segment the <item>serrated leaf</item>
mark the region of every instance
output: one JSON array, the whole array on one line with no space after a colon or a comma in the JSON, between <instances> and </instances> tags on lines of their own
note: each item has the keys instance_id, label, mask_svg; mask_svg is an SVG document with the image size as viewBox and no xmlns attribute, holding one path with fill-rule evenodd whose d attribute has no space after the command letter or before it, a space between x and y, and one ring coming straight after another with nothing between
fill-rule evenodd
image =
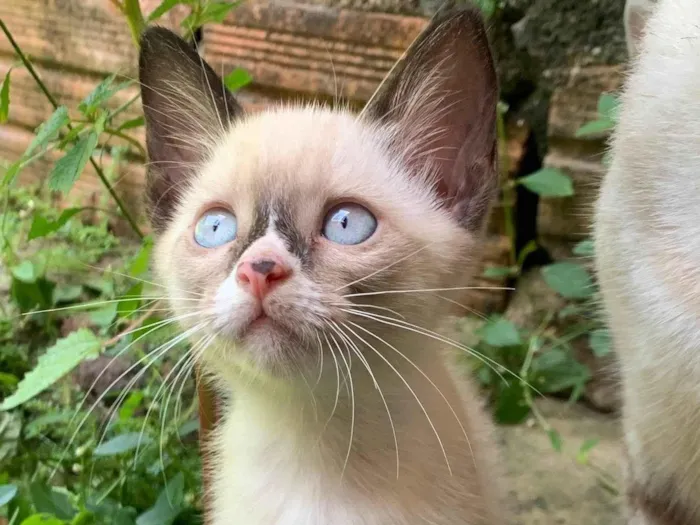
<instances>
[{"instance_id":1,"label":"serrated leaf","mask_svg":"<svg viewBox=\"0 0 700 525\"><path fill-rule=\"evenodd\" d=\"M598 114L601 119L610 121L614 123L617 120L619 107L619 98L613 94L609 93L604 93L600 95L598 102Z\"/></svg>"},{"instance_id":2,"label":"serrated leaf","mask_svg":"<svg viewBox=\"0 0 700 525\"><path fill-rule=\"evenodd\" d=\"M576 255L585 257L594 256L594 242L589 239L580 242L575 245L572 252Z\"/></svg>"},{"instance_id":3,"label":"serrated leaf","mask_svg":"<svg viewBox=\"0 0 700 525\"><path fill-rule=\"evenodd\" d=\"M577 454L577 461L581 464L588 464L588 460L591 450L600 442L596 439L586 439L582 444Z\"/></svg>"},{"instance_id":4,"label":"serrated leaf","mask_svg":"<svg viewBox=\"0 0 700 525\"><path fill-rule=\"evenodd\" d=\"M60 191L66 194L71 189L78 178L83 171L98 142L98 133L93 128L86 136L82 138L60 159L55 164L49 176L49 188L54 191Z\"/></svg>"},{"instance_id":5,"label":"serrated leaf","mask_svg":"<svg viewBox=\"0 0 700 525\"><path fill-rule=\"evenodd\" d=\"M136 128L145 125L145 118L142 116L123 122L118 128L119 131L127 130Z\"/></svg>"},{"instance_id":6,"label":"serrated leaf","mask_svg":"<svg viewBox=\"0 0 700 525\"><path fill-rule=\"evenodd\" d=\"M224 81L225 85L230 91L234 92L244 87L252 82L252 77L249 72L244 69L240 68L236 68L230 73L224 77Z\"/></svg>"},{"instance_id":7,"label":"serrated leaf","mask_svg":"<svg viewBox=\"0 0 700 525\"><path fill-rule=\"evenodd\" d=\"M555 168L544 168L530 175L517 179L518 184L521 184L531 191L543 197L566 197L574 195L573 185L570 177L560 170Z\"/></svg>"},{"instance_id":8,"label":"serrated leaf","mask_svg":"<svg viewBox=\"0 0 700 525\"><path fill-rule=\"evenodd\" d=\"M1 88L0 89L0 123L6 123L9 117L10 89L10 75L12 71L12 67L6 74Z\"/></svg>"},{"instance_id":9,"label":"serrated leaf","mask_svg":"<svg viewBox=\"0 0 700 525\"><path fill-rule=\"evenodd\" d=\"M0 485L0 507L4 506L14 499L18 491L17 485L12 484L8 484L4 485Z\"/></svg>"},{"instance_id":10,"label":"serrated leaf","mask_svg":"<svg viewBox=\"0 0 700 525\"><path fill-rule=\"evenodd\" d=\"M90 116L101 106L115 94L120 91L132 85L133 81L127 81L114 85L117 74L112 74L99 83L87 97L79 104L78 109L84 114Z\"/></svg>"},{"instance_id":11,"label":"serrated leaf","mask_svg":"<svg viewBox=\"0 0 700 525\"><path fill-rule=\"evenodd\" d=\"M101 341L88 329L80 329L59 340L40 357L35 368L26 374L19 384L17 390L0 404L0 410L10 410L28 401L48 388L76 368L79 364L85 360L97 357L101 348Z\"/></svg>"},{"instance_id":12,"label":"serrated leaf","mask_svg":"<svg viewBox=\"0 0 700 525\"><path fill-rule=\"evenodd\" d=\"M564 298L569 299L582 299L589 298L593 293L593 281L589 274L583 266L579 264L571 262L560 262L546 266L541 270L544 279L547 284Z\"/></svg>"},{"instance_id":13,"label":"serrated leaf","mask_svg":"<svg viewBox=\"0 0 700 525\"><path fill-rule=\"evenodd\" d=\"M72 217L81 212L84 208L70 208L63 211L59 217L59 218L53 221L47 219L38 213L35 214L28 236L28 240L32 240L38 238L48 235L57 231L65 225Z\"/></svg>"},{"instance_id":14,"label":"serrated leaf","mask_svg":"<svg viewBox=\"0 0 700 525\"><path fill-rule=\"evenodd\" d=\"M165 0L160 4L148 15L147 20L149 22L153 21L159 18L176 6L184 2L180 0Z\"/></svg>"},{"instance_id":15,"label":"serrated leaf","mask_svg":"<svg viewBox=\"0 0 700 525\"><path fill-rule=\"evenodd\" d=\"M139 516L136 521L136 525L171 525L183 509L184 499L184 476L182 472L178 472L168 483L158 497L154 506L150 509Z\"/></svg>"},{"instance_id":16,"label":"serrated leaf","mask_svg":"<svg viewBox=\"0 0 700 525\"><path fill-rule=\"evenodd\" d=\"M23 430L25 439L31 439L38 436L48 427L56 428L63 424L69 423L74 416L74 413L69 410L65 412L51 413L43 414L37 418L33 419L26 424Z\"/></svg>"},{"instance_id":17,"label":"serrated leaf","mask_svg":"<svg viewBox=\"0 0 700 525\"><path fill-rule=\"evenodd\" d=\"M93 452L94 455L99 456L112 456L122 454L134 450L140 446L147 445L150 441L149 437L139 432L133 432L119 435L99 445Z\"/></svg>"},{"instance_id":18,"label":"serrated leaf","mask_svg":"<svg viewBox=\"0 0 700 525\"><path fill-rule=\"evenodd\" d=\"M612 120L594 120L583 125L575 132L575 137L580 138L590 136L596 136L604 134L608 132L614 128L615 124Z\"/></svg>"},{"instance_id":19,"label":"serrated leaf","mask_svg":"<svg viewBox=\"0 0 700 525\"><path fill-rule=\"evenodd\" d=\"M36 135L25 152L23 156L28 157L36 150L40 148L44 148L50 140L51 140L57 135L61 128L70 122L67 106L59 106L53 113L37 130Z\"/></svg>"},{"instance_id":20,"label":"serrated leaf","mask_svg":"<svg viewBox=\"0 0 700 525\"><path fill-rule=\"evenodd\" d=\"M610 335L607 329L596 329L589 334L589 344L595 356L602 357L609 355L611 351L611 340Z\"/></svg>"},{"instance_id":21,"label":"serrated leaf","mask_svg":"<svg viewBox=\"0 0 700 525\"><path fill-rule=\"evenodd\" d=\"M550 429L546 431L553 449L557 452L561 452L562 448L562 442L561 435L554 429Z\"/></svg>"},{"instance_id":22,"label":"serrated leaf","mask_svg":"<svg viewBox=\"0 0 700 525\"><path fill-rule=\"evenodd\" d=\"M522 344L522 340L515 325L506 319L502 318L498 318L497 320L488 322L480 331L483 341L492 346L497 347L502 347L517 346Z\"/></svg>"}]
</instances>

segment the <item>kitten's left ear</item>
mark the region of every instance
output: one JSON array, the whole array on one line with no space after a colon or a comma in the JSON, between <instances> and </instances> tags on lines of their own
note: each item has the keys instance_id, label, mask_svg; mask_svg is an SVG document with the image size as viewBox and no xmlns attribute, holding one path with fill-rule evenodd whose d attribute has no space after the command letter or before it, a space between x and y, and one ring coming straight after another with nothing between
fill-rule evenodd
<instances>
[{"instance_id":1,"label":"kitten's left ear","mask_svg":"<svg viewBox=\"0 0 700 525\"><path fill-rule=\"evenodd\" d=\"M142 99L146 123L146 135L149 164L147 192L151 222L156 231L162 231L170 218L181 193L198 166L205 158L216 141L225 131L229 123L243 115L243 110L223 84L222 80L198 54L194 48L170 30L160 27L150 27L144 31L140 44L139 71Z\"/></svg>"},{"instance_id":2,"label":"kitten's left ear","mask_svg":"<svg viewBox=\"0 0 700 525\"><path fill-rule=\"evenodd\" d=\"M498 82L482 17L476 8L468 6L457 7L448 2L433 18L427 27L400 60L368 104L363 113L393 128L393 148L415 175L426 177L426 183L436 182L438 191L445 205L462 225L475 231L482 227L497 185L496 113L498 98Z\"/></svg>"}]
</instances>

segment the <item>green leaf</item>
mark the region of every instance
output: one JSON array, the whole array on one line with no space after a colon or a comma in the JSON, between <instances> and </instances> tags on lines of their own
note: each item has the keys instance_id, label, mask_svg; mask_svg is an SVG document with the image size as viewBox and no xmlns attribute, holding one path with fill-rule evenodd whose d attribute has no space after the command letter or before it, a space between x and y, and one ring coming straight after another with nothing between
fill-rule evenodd
<instances>
[{"instance_id":1,"label":"green leaf","mask_svg":"<svg viewBox=\"0 0 700 525\"><path fill-rule=\"evenodd\" d=\"M100 106L101 106L115 94L120 91L132 85L133 81L127 81L114 85L116 74L112 74L97 85L89 95L79 104L78 109L84 114L88 116L93 115Z\"/></svg>"},{"instance_id":2,"label":"green leaf","mask_svg":"<svg viewBox=\"0 0 700 525\"><path fill-rule=\"evenodd\" d=\"M20 170L22 169L23 165L21 160L19 160L9 166L3 175L2 184L3 187L13 184Z\"/></svg>"},{"instance_id":3,"label":"green leaf","mask_svg":"<svg viewBox=\"0 0 700 525\"><path fill-rule=\"evenodd\" d=\"M16 485L10 484L0 485L0 507L1 507L9 503L17 495L18 489Z\"/></svg>"},{"instance_id":4,"label":"green leaf","mask_svg":"<svg viewBox=\"0 0 700 525\"><path fill-rule=\"evenodd\" d=\"M586 439L582 444L577 454L577 462L584 465L588 463L589 456L592 449L600 442L596 439Z\"/></svg>"},{"instance_id":5,"label":"green leaf","mask_svg":"<svg viewBox=\"0 0 700 525\"><path fill-rule=\"evenodd\" d=\"M179 428L178 433L179 437L182 438L194 432L199 430L200 423L196 418L185 423Z\"/></svg>"},{"instance_id":6,"label":"green leaf","mask_svg":"<svg viewBox=\"0 0 700 525\"><path fill-rule=\"evenodd\" d=\"M35 283L38 277L36 268L32 262L28 260L24 260L18 265L10 269L14 278L22 282L27 283Z\"/></svg>"},{"instance_id":7,"label":"green leaf","mask_svg":"<svg viewBox=\"0 0 700 525\"><path fill-rule=\"evenodd\" d=\"M130 299L128 300L119 301L117 308L118 315L121 317L127 317L140 308L142 300L141 298L143 290L143 283L139 282L131 287L120 299Z\"/></svg>"},{"instance_id":8,"label":"green leaf","mask_svg":"<svg viewBox=\"0 0 700 525\"><path fill-rule=\"evenodd\" d=\"M67 106L59 106L53 113L49 119L42 124L37 130L36 135L25 152L23 156L28 157L36 150L40 148L44 148L50 140L51 140L57 135L61 128L70 122Z\"/></svg>"},{"instance_id":9,"label":"green leaf","mask_svg":"<svg viewBox=\"0 0 700 525\"><path fill-rule=\"evenodd\" d=\"M164 0L161 4L156 7L147 17L147 22L153 21L159 18L176 6L182 3L182 0Z\"/></svg>"},{"instance_id":10,"label":"green leaf","mask_svg":"<svg viewBox=\"0 0 700 525\"><path fill-rule=\"evenodd\" d=\"M523 422L531 411L525 393L525 387L520 380L509 380L506 385L499 383L499 389L495 406L495 410L494 414L497 422L501 424L518 424Z\"/></svg>"},{"instance_id":11,"label":"green leaf","mask_svg":"<svg viewBox=\"0 0 700 525\"><path fill-rule=\"evenodd\" d=\"M582 299L589 298L593 293L593 282L589 274L583 266L579 264L571 262L559 262L544 267L541 271L544 279L547 284L564 298L569 299Z\"/></svg>"},{"instance_id":12,"label":"green leaf","mask_svg":"<svg viewBox=\"0 0 700 525\"><path fill-rule=\"evenodd\" d=\"M113 323L118 313L118 303L112 303L90 312L90 320L92 324L101 327L108 327Z\"/></svg>"},{"instance_id":13,"label":"green leaf","mask_svg":"<svg viewBox=\"0 0 700 525\"><path fill-rule=\"evenodd\" d=\"M66 193L70 190L84 169L98 142L98 132L93 128L87 135L82 138L60 159L55 163L54 167L49 176L49 188L53 191L59 191Z\"/></svg>"},{"instance_id":14,"label":"green leaf","mask_svg":"<svg viewBox=\"0 0 700 525\"><path fill-rule=\"evenodd\" d=\"M18 406L31 399L48 388L74 369L85 360L97 357L101 348L101 341L88 329L80 329L59 340L40 357L34 369L27 373L19 384L17 391L12 395L6 398L0 406L0 410L9 410Z\"/></svg>"},{"instance_id":15,"label":"green leaf","mask_svg":"<svg viewBox=\"0 0 700 525\"><path fill-rule=\"evenodd\" d=\"M527 256L536 251L538 247L537 241L531 239L521 250L517 257L517 264L518 268L522 268L524 263Z\"/></svg>"},{"instance_id":16,"label":"green leaf","mask_svg":"<svg viewBox=\"0 0 700 525\"><path fill-rule=\"evenodd\" d=\"M57 220L53 221L47 219L38 213L35 214L28 236L28 240L32 240L38 238L48 235L57 231L65 225L72 217L81 212L84 208L68 208L62 212Z\"/></svg>"},{"instance_id":17,"label":"green leaf","mask_svg":"<svg viewBox=\"0 0 700 525\"><path fill-rule=\"evenodd\" d=\"M607 356L611 351L611 340L610 335L607 329L595 329L589 335L589 344L595 356L600 357Z\"/></svg>"},{"instance_id":18,"label":"green leaf","mask_svg":"<svg viewBox=\"0 0 700 525\"><path fill-rule=\"evenodd\" d=\"M500 279L514 275L514 269L509 267L495 267L493 266L485 268L485 269L482 275L484 278L491 279Z\"/></svg>"},{"instance_id":19,"label":"green leaf","mask_svg":"<svg viewBox=\"0 0 700 525\"><path fill-rule=\"evenodd\" d=\"M70 423L74 415L72 411L69 410L64 412L54 412L43 414L27 423L24 428L24 435L25 439L31 439L40 435L47 427L56 428L61 426L61 424L66 424Z\"/></svg>"},{"instance_id":20,"label":"green leaf","mask_svg":"<svg viewBox=\"0 0 700 525\"><path fill-rule=\"evenodd\" d=\"M226 86L230 91L234 92L251 83L253 79L251 75L245 70L241 68L236 68L230 73L224 77L224 82Z\"/></svg>"},{"instance_id":21,"label":"green leaf","mask_svg":"<svg viewBox=\"0 0 700 525\"><path fill-rule=\"evenodd\" d=\"M184 476L182 472L178 472L168 483L158 497L154 506L150 509L139 516L136 521L136 525L171 525L183 509L184 505Z\"/></svg>"},{"instance_id":22,"label":"green leaf","mask_svg":"<svg viewBox=\"0 0 700 525\"><path fill-rule=\"evenodd\" d=\"M590 136L595 136L605 134L614 128L615 124L612 120L595 120L582 125L576 132L574 137L580 138Z\"/></svg>"},{"instance_id":23,"label":"green leaf","mask_svg":"<svg viewBox=\"0 0 700 525\"><path fill-rule=\"evenodd\" d=\"M9 464L9 460L16 455L21 436L22 419L19 413L4 413L0 415L0 465Z\"/></svg>"},{"instance_id":24,"label":"green leaf","mask_svg":"<svg viewBox=\"0 0 700 525\"><path fill-rule=\"evenodd\" d=\"M53 294L53 304L64 303L68 303L76 301L81 295L83 291L83 287L80 285L63 285L55 288Z\"/></svg>"},{"instance_id":25,"label":"green leaf","mask_svg":"<svg viewBox=\"0 0 700 525\"><path fill-rule=\"evenodd\" d=\"M56 284L43 277L36 278L35 282L25 282L13 276L10 289L10 295L19 308L22 313L27 312L35 308L44 309L50 308L53 304L53 291Z\"/></svg>"},{"instance_id":26,"label":"green leaf","mask_svg":"<svg viewBox=\"0 0 700 525\"><path fill-rule=\"evenodd\" d=\"M143 241L140 249L133 261L129 269L129 273L131 276L138 277L147 271L153 246L153 242L151 237L146 237Z\"/></svg>"},{"instance_id":27,"label":"green leaf","mask_svg":"<svg viewBox=\"0 0 700 525\"><path fill-rule=\"evenodd\" d=\"M213 22L218 23L222 23L230 11L238 6L240 2L240 1L213 2L206 4L200 16L198 25L201 26L207 23Z\"/></svg>"},{"instance_id":28,"label":"green leaf","mask_svg":"<svg viewBox=\"0 0 700 525\"><path fill-rule=\"evenodd\" d=\"M594 242L589 239L582 241L575 245L573 249L573 253L578 256L589 257L594 255Z\"/></svg>"},{"instance_id":29,"label":"green leaf","mask_svg":"<svg viewBox=\"0 0 700 525\"><path fill-rule=\"evenodd\" d=\"M495 14L497 6L497 0L476 0L476 4L482 12L484 17L487 19L492 17Z\"/></svg>"},{"instance_id":30,"label":"green leaf","mask_svg":"<svg viewBox=\"0 0 700 525\"><path fill-rule=\"evenodd\" d=\"M93 453L96 456L112 456L122 454L134 450L140 446L150 443L150 438L147 436L139 432L133 432L119 435L103 443L96 448Z\"/></svg>"},{"instance_id":31,"label":"green leaf","mask_svg":"<svg viewBox=\"0 0 700 525\"><path fill-rule=\"evenodd\" d=\"M22 521L20 525L65 525L65 522L49 514L34 514Z\"/></svg>"},{"instance_id":32,"label":"green leaf","mask_svg":"<svg viewBox=\"0 0 700 525\"><path fill-rule=\"evenodd\" d=\"M145 118L142 116L127 121L121 124L118 128L119 131L127 130L137 128L145 125Z\"/></svg>"},{"instance_id":33,"label":"green leaf","mask_svg":"<svg viewBox=\"0 0 700 525\"><path fill-rule=\"evenodd\" d=\"M560 170L555 168L544 168L532 174L518 179L516 183L521 184L531 191L543 197L566 197L574 195L573 185L570 177Z\"/></svg>"},{"instance_id":34,"label":"green leaf","mask_svg":"<svg viewBox=\"0 0 700 525\"><path fill-rule=\"evenodd\" d=\"M585 383L590 377L590 373L587 367L574 359L569 352L559 348L554 348L536 356L532 362L532 371L530 381L537 390L543 393L559 393Z\"/></svg>"},{"instance_id":35,"label":"green leaf","mask_svg":"<svg viewBox=\"0 0 700 525\"><path fill-rule=\"evenodd\" d=\"M72 519L76 512L71 503L67 494L47 486L42 481L38 481L30 484L29 490L32 502L35 508L38 512L54 516L63 520L68 520Z\"/></svg>"},{"instance_id":36,"label":"green leaf","mask_svg":"<svg viewBox=\"0 0 700 525\"><path fill-rule=\"evenodd\" d=\"M561 452L562 448L562 442L561 435L554 429L550 428L547 432L553 449L557 452Z\"/></svg>"},{"instance_id":37,"label":"green leaf","mask_svg":"<svg viewBox=\"0 0 700 525\"><path fill-rule=\"evenodd\" d=\"M6 123L9 117L10 88L10 75L12 71L12 67L6 74L1 88L0 89L0 123Z\"/></svg>"},{"instance_id":38,"label":"green leaf","mask_svg":"<svg viewBox=\"0 0 700 525\"><path fill-rule=\"evenodd\" d=\"M129 395L122 405L119 410L119 417L120 421L124 422L129 420L133 416L135 411L141 406L144 396L143 391L135 391Z\"/></svg>"},{"instance_id":39,"label":"green leaf","mask_svg":"<svg viewBox=\"0 0 700 525\"><path fill-rule=\"evenodd\" d=\"M598 102L598 113L600 118L606 120L613 122L613 123L617 121L620 101L618 97L610 93L604 93L600 95Z\"/></svg>"},{"instance_id":40,"label":"green leaf","mask_svg":"<svg viewBox=\"0 0 700 525\"><path fill-rule=\"evenodd\" d=\"M522 344L522 340L515 325L506 319L502 318L489 321L480 331L483 340L488 344L495 347L502 347L517 346Z\"/></svg>"}]
</instances>

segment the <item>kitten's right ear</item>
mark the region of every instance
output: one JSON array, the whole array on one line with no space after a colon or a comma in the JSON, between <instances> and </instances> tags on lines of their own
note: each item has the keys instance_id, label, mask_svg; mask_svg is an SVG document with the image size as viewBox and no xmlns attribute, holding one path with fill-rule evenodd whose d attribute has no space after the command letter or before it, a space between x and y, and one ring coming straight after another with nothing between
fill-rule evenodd
<instances>
[{"instance_id":1,"label":"kitten's right ear","mask_svg":"<svg viewBox=\"0 0 700 525\"><path fill-rule=\"evenodd\" d=\"M147 184L147 198L152 226L157 233L164 229L188 180L207 155L217 139L221 137L231 122L243 115L243 110L225 86L222 80L200 56L193 47L170 30L160 27L150 27L144 31L140 41L139 75L146 126L146 136L149 165Z\"/></svg>"},{"instance_id":2,"label":"kitten's right ear","mask_svg":"<svg viewBox=\"0 0 700 525\"><path fill-rule=\"evenodd\" d=\"M652 13L657 2L656 0L627 0L624 13L624 24L626 41L629 55L633 58L638 54L640 45L647 22Z\"/></svg>"}]
</instances>

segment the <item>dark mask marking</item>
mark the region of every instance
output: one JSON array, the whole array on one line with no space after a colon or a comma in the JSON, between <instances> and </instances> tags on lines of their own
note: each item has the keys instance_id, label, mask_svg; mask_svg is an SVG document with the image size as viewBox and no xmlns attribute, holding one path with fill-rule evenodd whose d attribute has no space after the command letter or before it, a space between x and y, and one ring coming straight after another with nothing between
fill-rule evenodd
<instances>
[{"instance_id":1,"label":"dark mask marking","mask_svg":"<svg viewBox=\"0 0 700 525\"><path fill-rule=\"evenodd\" d=\"M295 226L289 206L284 203L278 201L274 208L275 215L274 228L284 240L289 251L301 261L303 267L309 267L311 262L310 255L309 242Z\"/></svg>"}]
</instances>

